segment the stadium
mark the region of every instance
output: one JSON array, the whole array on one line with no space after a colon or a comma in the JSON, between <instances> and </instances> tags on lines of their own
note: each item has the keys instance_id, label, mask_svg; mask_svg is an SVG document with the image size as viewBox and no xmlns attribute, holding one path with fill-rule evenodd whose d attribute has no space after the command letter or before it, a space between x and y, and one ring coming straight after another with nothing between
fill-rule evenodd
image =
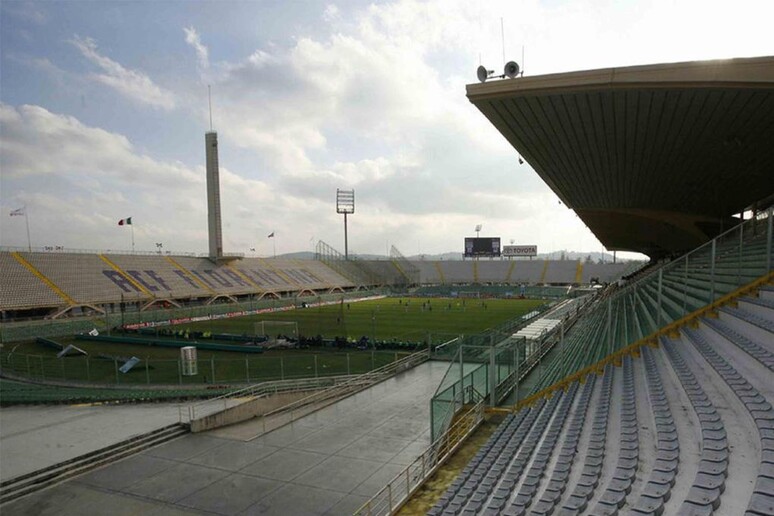
<instances>
[{"instance_id":1,"label":"stadium","mask_svg":"<svg viewBox=\"0 0 774 516\"><path fill-rule=\"evenodd\" d=\"M0 400L3 406L1 509L4 514L377 514L745 514L774 515L774 117L774 56L613 68L524 77L513 74L467 86L467 98L608 249L646 253L648 263L542 259L488 239L472 238L461 260L408 259L394 245L385 259L359 259L317 240L313 259L224 254L221 227L217 132L205 133L209 251L206 255L20 248L0 249ZM58 405L81 411L62 418ZM45 419L44 429L27 424L34 418Z\"/></svg>"}]
</instances>

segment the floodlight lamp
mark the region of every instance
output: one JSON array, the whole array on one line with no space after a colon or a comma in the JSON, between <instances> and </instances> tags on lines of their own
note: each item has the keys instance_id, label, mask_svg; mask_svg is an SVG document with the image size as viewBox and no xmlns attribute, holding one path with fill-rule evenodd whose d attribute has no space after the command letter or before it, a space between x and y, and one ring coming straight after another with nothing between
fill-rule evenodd
<instances>
[{"instance_id":1,"label":"floodlight lamp","mask_svg":"<svg viewBox=\"0 0 774 516\"><path fill-rule=\"evenodd\" d=\"M342 214L353 214L355 210L355 205L354 190L345 190L337 189L336 202L336 209L337 213Z\"/></svg>"},{"instance_id":2,"label":"floodlight lamp","mask_svg":"<svg viewBox=\"0 0 774 516\"><path fill-rule=\"evenodd\" d=\"M475 232L480 232L482 228L482 224L477 224L475 228Z\"/></svg>"}]
</instances>

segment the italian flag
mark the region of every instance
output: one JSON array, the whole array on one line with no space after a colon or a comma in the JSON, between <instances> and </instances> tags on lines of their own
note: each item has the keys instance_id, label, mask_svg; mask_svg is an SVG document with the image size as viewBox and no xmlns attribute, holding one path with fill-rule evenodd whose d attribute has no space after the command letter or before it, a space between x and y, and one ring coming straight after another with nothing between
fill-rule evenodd
<instances>
[{"instance_id":1,"label":"italian flag","mask_svg":"<svg viewBox=\"0 0 774 516\"><path fill-rule=\"evenodd\" d=\"M130 218L121 219L118 221L118 225L120 226L127 225L132 225L132 217L128 217Z\"/></svg>"}]
</instances>

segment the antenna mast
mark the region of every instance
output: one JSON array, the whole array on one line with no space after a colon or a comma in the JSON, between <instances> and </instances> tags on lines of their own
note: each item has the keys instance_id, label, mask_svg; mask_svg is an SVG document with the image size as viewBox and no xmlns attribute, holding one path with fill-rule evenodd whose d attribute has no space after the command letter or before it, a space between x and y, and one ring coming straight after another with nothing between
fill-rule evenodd
<instances>
[{"instance_id":1,"label":"antenna mast","mask_svg":"<svg viewBox=\"0 0 774 516\"><path fill-rule=\"evenodd\" d=\"M500 37L502 41L503 47L503 65L505 65L505 27L503 24L503 18L501 15L500 20Z\"/></svg>"},{"instance_id":2,"label":"antenna mast","mask_svg":"<svg viewBox=\"0 0 774 516\"><path fill-rule=\"evenodd\" d=\"M525 64L524 63L525 47L526 46L522 45L522 50L521 69L521 76L523 77L524 72L524 68Z\"/></svg>"},{"instance_id":3,"label":"antenna mast","mask_svg":"<svg viewBox=\"0 0 774 516\"><path fill-rule=\"evenodd\" d=\"M210 131L214 130L213 129L212 118L211 92L211 87L212 86L208 85L208 97L209 113Z\"/></svg>"}]
</instances>

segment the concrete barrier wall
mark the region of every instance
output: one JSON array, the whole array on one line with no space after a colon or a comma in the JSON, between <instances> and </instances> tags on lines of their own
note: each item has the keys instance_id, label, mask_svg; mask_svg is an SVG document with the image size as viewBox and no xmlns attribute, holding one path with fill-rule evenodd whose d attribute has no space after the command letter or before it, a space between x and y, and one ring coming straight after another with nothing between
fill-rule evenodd
<instances>
[{"instance_id":1,"label":"concrete barrier wall","mask_svg":"<svg viewBox=\"0 0 774 516\"><path fill-rule=\"evenodd\" d=\"M214 429L248 420L265 414L299 400L310 395L313 391L299 391L301 392L283 393L275 394L268 396L254 399L206 416L190 421L191 432L195 433Z\"/></svg>"},{"instance_id":2,"label":"concrete barrier wall","mask_svg":"<svg viewBox=\"0 0 774 516\"><path fill-rule=\"evenodd\" d=\"M318 389L312 389L290 393L284 393L253 399L208 415L190 420L190 430L194 433L210 430L241 422L273 412L286 407L290 410L291 420L293 419L293 411L300 409L305 405L298 405L291 408L287 406L307 397L316 391L323 391L332 387L328 386ZM341 389L331 389L331 392L322 397L318 397L308 402L312 409L303 413L312 412L335 401L360 391L417 365L427 360L427 352L422 352L412 355L413 359L405 359L403 363L386 365L393 370L367 373L360 376L360 381L348 381L343 384Z\"/></svg>"}]
</instances>

